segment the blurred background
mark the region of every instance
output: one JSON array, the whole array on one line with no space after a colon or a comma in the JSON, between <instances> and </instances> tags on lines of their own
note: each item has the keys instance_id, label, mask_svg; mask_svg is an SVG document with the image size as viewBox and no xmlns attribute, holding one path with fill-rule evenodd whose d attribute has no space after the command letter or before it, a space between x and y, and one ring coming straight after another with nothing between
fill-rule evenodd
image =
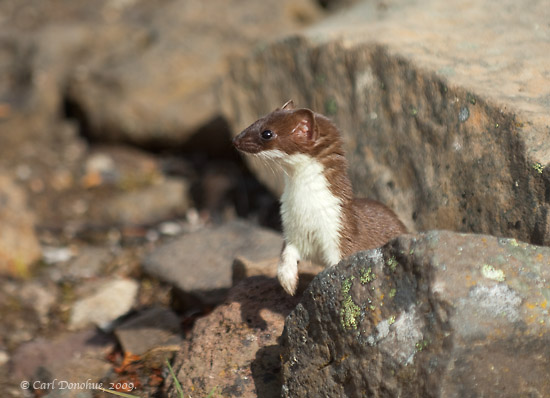
<instances>
[{"instance_id":1,"label":"blurred background","mask_svg":"<svg viewBox=\"0 0 550 398\"><path fill-rule=\"evenodd\" d=\"M21 391L18 382L46 375L66 375L70 368L93 370L96 362L71 362L71 353L82 351L96 335L95 327L102 325L110 333L109 324L94 318L93 311L108 305L91 302L76 314L77 303L99 291L110 302L129 302L108 318L156 305L179 308L171 288L141 269L144 256L164 241L211 226L225 224L239 218L254 224L280 230L277 198L254 178L230 144L232 130L223 112L223 99L219 96L221 81L229 70L230 61L263 48L269 42L307 26L348 5L349 1L286 0L280 1L228 0L1 0L0 5L0 382L3 396L44 396L48 391ZM116 363L117 343L108 338L100 343L101 370L94 377L106 374L106 354ZM203 311L202 303L191 306L188 296L182 311ZM200 250L221 251L224 244L213 242ZM70 345L60 355L59 336ZM231 257L223 266L229 275ZM278 253L279 241L272 245Z\"/></svg>"}]
</instances>

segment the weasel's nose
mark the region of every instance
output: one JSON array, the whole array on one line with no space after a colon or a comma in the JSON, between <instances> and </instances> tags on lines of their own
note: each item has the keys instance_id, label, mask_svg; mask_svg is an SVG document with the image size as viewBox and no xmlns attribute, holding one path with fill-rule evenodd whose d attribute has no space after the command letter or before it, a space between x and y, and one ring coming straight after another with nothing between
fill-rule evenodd
<instances>
[{"instance_id":1,"label":"weasel's nose","mask_svg":"<svg viewBox=\"0 0 550 398\"><path fill-rule=\"evenodd\" d=\"M232 141L233 146L237 148L238 150L239 146L239 136L237 136L233 138Z\"/></svg>"},{"instance_id":2,"label":"weasel's nose","mask_svg":"<svg viewBox=\"0 0 550 398\"><path fill-rule=\"evenodd\" d=\"M242 131L241 133L233 138L232 141L233 146L238 149L242 149L242 138L244 134Z\"/></svg>"}]
</instances>

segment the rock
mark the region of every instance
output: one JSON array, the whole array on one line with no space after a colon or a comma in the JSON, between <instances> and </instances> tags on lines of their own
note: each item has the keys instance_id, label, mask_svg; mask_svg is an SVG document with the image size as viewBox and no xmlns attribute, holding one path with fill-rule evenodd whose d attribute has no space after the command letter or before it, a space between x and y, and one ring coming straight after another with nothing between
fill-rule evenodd
<instances>
[{"instance_id":1,"label":"rock","mask_svg":"<svg viewBox=\"0 0 550 398\"><path fill-rule=\"evenodd\" d=\"M282 238L279 234L243 221L234 221L218 227L205 228L193 233L182 235L170 242L160 246L147 256L142 264L145 272L175 286L182 291L193 296L186 299L191 302L199 300L201 305L211 305L220 303L225 298L227 291L232 284L231 267L231 262L238 254L254 261L277 256L282 248Z\"/></svg>"},{"instance_id":2,"label":"rock","mask_svg":"<svg viewBox=\"0 0 550 398\"><path fill-rule=\"evenodd\" d=\"M183 343L181 352L177 356L173 367L184 392L184 396L189 395L203 397L211 393L226 397L280 397L280 347L276 342L282 332L284 319L297 303L297 299L286 295L275 279L259 276L246 279L231 290L226 303L216 308L211 314L196 321L190 340ZM172 380L167 378L166 392L168 397L175 398L179 396Z\"/></svg>"},{"instance_id":3,"label":"rock","mask_svg":"<svg viewBox=\"0 0 550 398\"><path fill-rule=\"evenodd\" d=\"M548 321L550 294L550 248L537 247L511 239L446 232L431 232L415 236L403 235L382 248L356 254L319 274L304 293L302 300L286 320L283 342L283 397L345 396L424 397L452 397L479 396L488 397L549 396L550 388L547 376L550 371L550 325Z\"/></svg>"},{"instance_id":4,"label":"rock","mask_svg":"<svg viewBox=\"0 0 550 398\"><path fill-rule=\"evenodd\" d=\"M411 230L444 229L477 232L513 237L536 244L550 244L550 153L548 100L543 89L550 66L548 62L548 42L545 32L547 3L543 0L533 0L528 9L513 0L506 0L497 7L481 2L466 5L459 0L442 3L436 0L423 1L399 1L379 7L376 2L363 2L298 34L268 45L244 58L234 60L218 95L225 115L235 135L255 120L292 98L298 106L309 107L332 118L343 132L353 186L357 194L378 199L392 207ZM261 180L278 193L281 189L281 180L273 177L271 168L252 164Z\"/></svg>"},{"instance_id":5,"label":"rock","mask_svg":"<svg viewBox=\"0 0 550 398\"><path fill-rule=\"evenodd\" d=\"M152 155L138 149L127 146L114 145L112 146L99 146L93 149L87 157L85 161L84 170L85 173L82 179L82 184L88 188L100 185L108 184L126 190L138 187L143 187L151 184L157 181L162 175L157 159Z\"/></svg>"},{"instance_id":6,"label":"rock","mask_svg":"<svg viewBox=\"0 0 550 398\"><path fill-rule=\"evenodd\" d=\"M0 173L0 275L24 276L28 275L31 264L35 262L41 258L41 249L34 228L34 214L26 207L26 196L23 190L16 185L9 176Z\"/></svg>"},{"instance_id":7,"label":"rock","mask_svg":"<svg viewBox=\"0 0 550 398\"><path fill-rule=\"evenodd\" d=\"M30 381L37 380L45 382L52 381L55 377L59 381L84 382L89 378L95 381L102 377L109 368L109 363L104 360L105 356L114 349L114 341L105 335L92 330L87 330L74 333L63 333L50 341L40 337L19 347L12 356L10 367L10 373L13 379L20 381L25 380ZM47 378L40 380L40 375Z\"/></svg>"},{"instance_id":8,"label":"rock","mask_svg":"<svg viewBox=\"0 0 550 398\"><path fill-rule=\"evenodd\" d=\"M101 283L93 293L76 301L73 305L71 312L69 323L69 328L73 330L81 329L90 325L95 325L104 330L110 329L114 321L121 316L129 312L136 301L139 285L135 280L129 279L115 278Z\"/></svg>"},{"instance_id":9,"label":"rock","mask_svg":"<svg viewBox=\"0 0 550 398\"><path fill-rule=\"evenodd\" d=\"M94 202L95 207L89 211L94 214L98 214L99 219L106 223L112 223L118 225L141 225L152 224L175 216L184 214L189 208L191 204L191 200L189 194L189 185L186 180L175 177L169 177L161 179L155 183L138 189L132 189L126 192L120 192L102 201Z\"/></svg>"},{"instance_id":10,"label":"rock","mask_svg":"<svg viewBox=\"0 0 550 398\"><path fill-rule=\"evenodd\" d=\"M267 38L294 30L309 21L317 18L318 10L312 1L236 1L228 2L219 0L205 5L199 0L183 2L167 2L157 7L144 18L132 18L132 14L122 15L118 22L131 32L130 40L121 40L120 45L112 49L101 62L96 61L77 71L68 88L69 102L83 122L87 133L102 140L123 140L142 144L153 143L182 143L200 128L212 124L208 132L211 137L220 132L216 121L220 114L215 98L216 81L223 72L227 56L245 52ZM215 144L220 141L213 139L209 144Z\"/></svg>"},{"instance_id":11,"label":"rock","mask_svg":"<svg viewBox=\"0 0 550 398\"><path fill-rule=\"evenodd\" d=\"M101 276L103 267L113 258L113 254L109 248L92 246L83 246L78 248L77 254L75 258L65 264L59 266L56 271L61 275L54 275L56 280L61 280L65 281L70 280L76 280L89 279Z\"/></svg>"},{"instance_id":12,"label":"rock","mask_svg":"<svg viewBox=\"0 0 550 398\"><path fill-rule=\"evenodd\" d=\"M232 270L232 277L233 285L237 284L243 280L252 276L265 276L271 278L276 278L277 274L278 257L259 261L251 261L244 257L239 256L233 261ZM318 273L325 268L311 262L301 261L299 265L299 283L298 290L301 291L305 288Z\"/></svg>"},{"instance_id":13,"label":"rock","mask_svg":"<svg viewBox=\"0 0 550 398\"><path fill-rule=\"evenodd\" d=\"M144 311L124 322L119 326L115 328L115 334L123 350L126 354L141 355L154 348L165 346L178 345L182 341L179 335L181 332L180 321L176 314L170 310L165 308L156 307Z\"/></svg>"}]
</instances>

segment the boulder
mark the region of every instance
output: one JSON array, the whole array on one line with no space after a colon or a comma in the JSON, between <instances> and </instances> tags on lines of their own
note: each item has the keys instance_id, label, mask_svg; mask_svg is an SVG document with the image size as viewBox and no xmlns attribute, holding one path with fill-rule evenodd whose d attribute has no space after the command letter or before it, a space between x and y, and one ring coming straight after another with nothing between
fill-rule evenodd
<instances>
[{"instance_id":1,"label":"boulder","mask_svg":"<svg viewBox=\"0 0 550 398\"><path fill-rule=\"evenodd\" d=\"M318 6L311 0L289 1L212 1L205 5L201 0L165 2L150 13L147 18L136 18L130 13L122 16L118 21L120 25L134 28L129 40L122 40L100 61L95 60L74 73L67 91L69 105L83 123L88 135L103 140L123 140L141 144L183 143L201 128L208 127L209 143L216 144L216 134L220 133L220 111L215 99L217 80L225 70L226 57L244 53L268 38L293 31L319 16Z\"/></svg>"},{"instance_id":2,"label":"boulder","mask_svg":"<svg viewBox=\"0 0 550 398\"><path fill-rule=\"evenodd\" d=\"M234 60L219 93L219 99L234 135L260 117L293 98L296 105L313 109L332 118L343 133L353 186L357 194L381 200L395 210L410 230L447 229L465 232L479 232L511 237L537 244L550 244L550 141L547 136L550 122L545 76L549 74L547 26L547 3L543 0L531 1L529 7L511 0L505 0L497 7L485 2L465 3L458 0L448 2L412 0L388 3L363 2L310 28L258 49L246 57ZM280 193L281 179L273 178L273 167L255 163L250 165L265 184Z\"/></svg>"},{"instance_id":3,"label":"boulder","mask_svg":"<svg viewBox=\"0 0 550 398\"><path fill-rule=\"evenodd\" d=\"M225 303L214 310L211 314L198 320L195 324L189 340L185 342L177 356L173 367L184 392L183 396L205 397L209 395L214 396L250 398L255 397L280 397L280 347L277 341L282 332L285 318L297 303L297 298L286 295L275 279L257 276L246 279L232 289ZM171 398L180 397L172 379L167 378L166 395Z\"/></svg>"},{"instance_id":4,"label":"boulder","mask_svg":"<svg viewBox=\"0 0 550 398\"><path fill-rule=\"evenodd\" d=\"M302 300L286 320L283 336L283 396L288 397L450 397L512 397L525 396L542 397L550 395L550 325L549 318L550 284L550 248L539 247L509 239L478 235L436 231L415 236L405 235L378 249L357 253L319 274L304 293Z\"/></svg>"}]
</instances>

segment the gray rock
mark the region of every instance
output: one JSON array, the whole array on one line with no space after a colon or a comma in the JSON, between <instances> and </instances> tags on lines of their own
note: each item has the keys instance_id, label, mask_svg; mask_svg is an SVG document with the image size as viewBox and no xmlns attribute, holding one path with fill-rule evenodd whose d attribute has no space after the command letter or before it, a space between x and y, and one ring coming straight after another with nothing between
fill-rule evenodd
<instances>
[{"instance_id":1,"label":"gray rock","mask_svg":"<svg viewBox=\"0 0 550 398\"><path fill-rule=\"evenodd\" d=\"M540 87L547 87L548 64L547 5L545 0L531 1L528 7L512 0L500 1L498 7L482 1L465 7L463 1L395 1L380 7L377 2L363 2L296 35L271 44L242 59L235 60L218 96L235 135L255 120L292 98L298 106L309 107L332 118L344 134L352 181L356 194L378 199L392 207L411 230L444 229L509 236L537 244L550 244L550 154L548 96ZM271 168L253 164L254 169L265 184L280 193L281 183L273 176Z\"/></svg>"},{"instance_id":2,"label":"gray rock","mask_svg":"<svg viewBox=\"0 0 550 398\"><path fill-rule=\"evenodd\" d=\"M34 228L34 214L27 208L26 203L27 199L24 191L13 182L11 178L7 175L0 173L0 274L16 276L26 276L30 269L31 264L35 262L41 258L41 249Z\"/></svg>"},{"instance_id":3,"label":"gray rock","mask_svg":"<svg viewBox=\"0 0 550 398\"><path fill-rule=\"evenodd\" d=\"M105 281L98 286L96 291L83 298L76 301L73 305L71 312L69 323L69 329L74 330L81 329L90 325L94 325L104 330L108 330L116 319L130 311L135 303L137 296L139 285L134 279L128 279L116 278Z\"/></svg>"},{"instance_id":4,"label":"gray rock","mask_svg":"<svg viewBox=\"0 0 550 398\"><path fill-rule=\"evenodd\" d=\"M172 284L182 291L191 294L203 304L217 304L224 299L228 288L232 286L232 276L231 263L234 258L239 255L255 261L278 256L282 246L282 238L280 234L256 226L250 223L242 221L234 221L218 227L205 228L193 233L183 235L170 242L159 247L147 256L143 262L143 269L147 273Z\"/></svg>"},{"instance_id":5,"label":"gray rock","mask_svg":"<svg viewBox=\"0 0 550 398\"><path fill-rule=\"evenodd\" d=\"M157 347L177 345L181 342L180 332L181 334L180 321L176 314L170 310L165 308L151 308L140 313L136 316L124 322L119 326L115 328L115 334L125 353L129 353L140 356L150 350Z\"/></svg>"},{"instance_id":6,"label":"gray rock","mask_svg":"<svg viewBox=\"0 0 550 398\"><path fill-rule=\"evenodd\" d=\"M382 248L356 254L319 274L306 290L300 303L287 319L283 336L283 396L294 397L344 396L349 397L376 396L391 397L451 397L480 396L487 397L548 396L550 392L548 377L550 370L550 325L548 321L550 294L550 248L532 246L515 240L447 232L430 232L416 236L402 236Z\"/></svg>"},{"instance_id":7,"label":"gray rock","mask_svg":"<svg viewBox=\"0 0 550 398\"><path fill-rule=\"evenodd\" d=\"M280 347L276 341L282 332L285 318L297 303L297 297L291 297L286 295L276 280L260 276L247 279L232 289L226 303L218 307L209 315L200 319L195 323L190 340L186 340L177 356L173 366L184 391L184 396L190 395L204 398L213 392L214 396L251 398L256 397L280 397ZM166 393L169 398L176 398L180 396L171 379L167 379Z\"/></svg>"}]
</instances>

